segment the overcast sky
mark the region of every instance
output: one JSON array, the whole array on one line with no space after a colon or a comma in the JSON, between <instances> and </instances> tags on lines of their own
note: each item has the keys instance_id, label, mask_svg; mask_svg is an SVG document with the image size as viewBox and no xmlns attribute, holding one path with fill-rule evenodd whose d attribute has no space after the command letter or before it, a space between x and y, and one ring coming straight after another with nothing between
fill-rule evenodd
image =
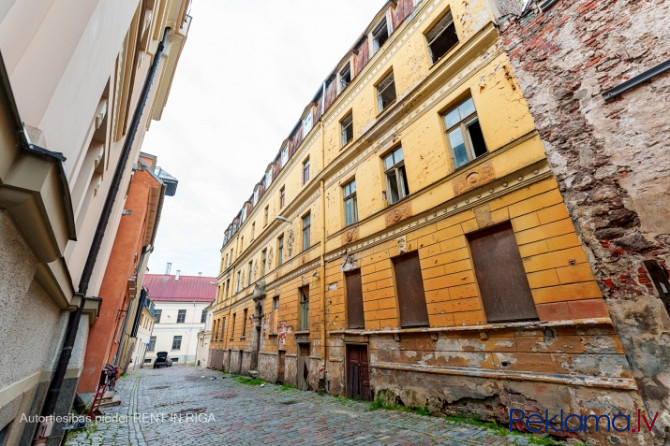
<instances>
[{"instance_id":1,"label":"overcast sky","mask_svg":"<svg viewBox=\"0 0 670 446\"><path fill-rule=\"evenodd\" d=\"M220 252L224 231L250 195L256 184L326 77L354 43L386 2L382 0L340 0L336 2L321 0L193 0L190 14L193 19L186 45L180 60L162 121L153 122L142 147L143 151L157 155L159 165L179 180L176 196L165 199L154 250L149 263L150 273L164 274L167 262L172 262L172 275L178 268L183 275L219 275Z\"/></svg>"}]
</instances>

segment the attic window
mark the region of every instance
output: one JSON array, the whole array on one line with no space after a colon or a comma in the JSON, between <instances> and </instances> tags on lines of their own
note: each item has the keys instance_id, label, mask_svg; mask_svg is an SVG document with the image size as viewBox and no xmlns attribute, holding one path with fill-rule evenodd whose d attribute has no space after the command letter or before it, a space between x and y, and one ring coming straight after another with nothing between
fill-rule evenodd
<instances>
[{"instance_id":1,"label":"attic window","mask_svg":"<svg viewBox=\"0 0 670 446\"><path fill-rule=\"evenodd\" d=\"M348 62L345 67L341 70L339 74L340 76L340 91L343 91L348 85L351 81L351 74L350 65Z\"/></svg>"},{"instance_id":2,"label":"attic window","mask_svg":"<svg viewBox=\"0 0 670 446\"><path fill-rule=\"evenodd\" d=\"M281 150L281 167L284 167L288 161L288 144L286 144Z\"/></svg>"},{"instance_id":3,"label":"attic window","mask_svg":"<svg viewBox=\"0 0 670 446\"><path fill-rule=\"evenodd\" d=\"M377 52L381 46L385 43L389 36L388 28L386 18L385 18L372 30L373 46L373 54Z\"/></svg>"},{"instance_id":4,"label":"attic window","mask_svg":"<svg viewBox=\"0 0 670 446\"><path fill-rule=\"evenodd\" d=\"M431 54L432 62L435 63L454 46L458 43L458 38L451 13L450 10L425 34Z\"/></svg>"}]
</instances>

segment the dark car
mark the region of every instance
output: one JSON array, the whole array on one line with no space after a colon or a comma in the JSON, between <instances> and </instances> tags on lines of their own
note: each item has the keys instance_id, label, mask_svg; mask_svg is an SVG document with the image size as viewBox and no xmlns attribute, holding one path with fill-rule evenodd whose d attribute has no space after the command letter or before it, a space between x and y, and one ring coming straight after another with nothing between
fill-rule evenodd
<instances>
[{"instance_id":1,"label":"dark car","mask_svg":"<svg viewBox=\"0 0 670 446\"><path fill-rule=\"evenodd\" d=\"M164 366L169 367L172 365L172 361L168 358L168 352L163 351L161 352L157 352L157 356L154 363L153 368L163 367Z\"/></svg>"}]
</instances>

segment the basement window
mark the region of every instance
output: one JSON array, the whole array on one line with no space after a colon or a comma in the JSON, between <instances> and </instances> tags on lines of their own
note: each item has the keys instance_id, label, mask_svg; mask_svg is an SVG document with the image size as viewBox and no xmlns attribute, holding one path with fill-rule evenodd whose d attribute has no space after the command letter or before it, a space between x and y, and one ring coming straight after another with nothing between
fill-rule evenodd
<instances>
[{"instance_id":1,"label":"basement window","mask_svg":"<svg viewBox=\"0 0 670 446\"><path fill-rule=\"evenodd\" d=\"M375 54L384 43L385 43L389 36L389 33L386 18L385 18L372 30L373 48L373 54Z\"/></svg>"},{"instance_id":2,"label":"basement window","mask_svg":"<svg viewBox=\"0 0 670 446\"><path fill-rule=\"evenodd\" d=\"M458 38L451 13L449 10L425 35L427 40L429 49L431 54L432 62L435 63L458 43Z\"/></svg>"}]
</instances>

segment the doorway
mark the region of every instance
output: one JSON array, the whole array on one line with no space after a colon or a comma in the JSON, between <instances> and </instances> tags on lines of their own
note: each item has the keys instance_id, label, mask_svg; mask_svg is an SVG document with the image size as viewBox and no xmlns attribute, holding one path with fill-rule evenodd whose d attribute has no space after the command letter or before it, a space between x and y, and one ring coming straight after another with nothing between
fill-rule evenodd
<instances>
[{"instance_id":1,"label":"doorway","mask_svg":"<svg viewBox=\"0 0 670 446\"><path fill-rule=\"evenodd\" d=\"M285 379L285 358L286 352L284 351L279 351L278 369L277 376L277 382L283 384Z\"/></svg>"},{"instance_id":2,"label":"doorway","mask_svg":"<svg viewBox=\"0 0 670 446\"><path fill-rule=\"evenodd\" d=\"M369 363L367 349L367 345L348 344L346 351L346 390L348 398L357 399L364 401L371 401L371 396L369 378Z\"/></svg>"},{"instance_id":3,"label":"doorway","mask_svg":"<svg viewBox=\"0 0 670 446\"><path fill-rule=\"evenodd\" d=\"M301 390L309 390L309 366L310 346L307 342L303 344L299 344L299 349L297 373L297 388Z\"/></svg>"}]
</instances>

